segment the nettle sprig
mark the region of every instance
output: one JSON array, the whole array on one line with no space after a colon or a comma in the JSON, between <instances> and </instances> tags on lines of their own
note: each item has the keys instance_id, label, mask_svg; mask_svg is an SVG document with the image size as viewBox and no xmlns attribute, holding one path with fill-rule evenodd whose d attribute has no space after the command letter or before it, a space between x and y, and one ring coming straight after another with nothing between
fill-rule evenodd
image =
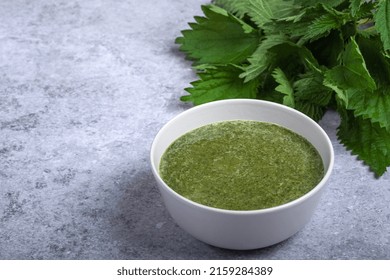
<instances>
[{"instance_id":1,"label":"nettle sprig","mask_svg":"<svg viewBox=\"0 0 390 280\"><path fill-rule=\"evenodd\" d=\"M336 109L342 119L336 133L339 141L366 163L377 177L381 176L390 164L390 0L369 1L351 0L331 0L327 1L301 0L249 0L245 1L233 0L214 0L214 4L201 6L205 16L194 16L195 22L188 24L192 29L182 31L182 37L176 38L176 43L180 44L180 48L192 62L200 80L191 83L192 87L184 89L190 94L181 97L181 101L189 101L196 105L216 100L235 98L254 98L281 103L301 111L316 121L320 120L328 109Z\"/></svg>"}]
</instances>

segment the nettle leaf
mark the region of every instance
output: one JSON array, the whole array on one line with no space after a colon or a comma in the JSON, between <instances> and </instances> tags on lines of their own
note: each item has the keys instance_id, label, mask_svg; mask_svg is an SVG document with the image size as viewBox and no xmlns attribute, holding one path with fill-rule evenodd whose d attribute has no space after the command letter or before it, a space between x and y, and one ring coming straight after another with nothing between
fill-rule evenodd
<instances>
[{"instance_id":1,"label":"nettle leaf","mask_svg":"<svg viewBox=\"0 0 390 280\"><path fill-rule=\"evenodd\" d=\"M374 17L375 21L375 25L380 34L383 44L385 50L388 51L390 50L390 0L379 0L378 3L377 9L375 12Z\"/></svg>"},{"instance_id":2,"label":"nettle leaf","mask_svg":"<svg viewBox=\"0 0 390 280\"><path fill-rule=\"evenodd\" d=\"M242 68L234 65L226 65L222 66L216 66L210 69L206 69L204 72L198 73L200 80L191 83L192 87L184 89L191 94L190 95L182 96L181 101L189 101L197 105L217 100L239 98L256 98L257 92L257 88L259 84L259 80L254 80L250 82L246 83L239 76L242 72Z\"/></svg>"},{"instance_id":3,"label":"nettle leaf","mask_svg":"<svg viewBox=\"0 0 390 280\"><path fill-rule=\"evenodd\" d=\"M305 33L299 41L298 44L302 44L308 41L313 41L328 35L333 29L338 29L345 24L350 19L350 15L347 13L341 13L331 8L325 9L326 13L315 19L311 23L308 27Z\"/></svg>"},{"instance_id":4,"label":"nettle leaf","mask_svg":"<svg viewBox=\"0 0 390 280\"><path fill-rule=\"evenodd\" d=\"M247 82L257 77L266 71L272 71L276 68L279 67L286 71L288 67L293 72L298 73L299 67L318 67L318 63L309 50L303 46L299 46L293 42L284 34L275 34L266 36L252 56L248 60L250 65L244 66L244 72L239 76Z\"/></svg>"},{"instance_id":5,"label":"nettle leaf","mask_svg":"<svg viewBox=\"0 0 390 280\"><path fill-rule=\"evenodd\" d=\"M294 91L292 86L289 80L286 76L284 72L279 68L277 68L273 71L272 75L275 79L275 80L279 85L274 89L277 91L283 94L284 95L283 100L283 104L290 107L294 108L295 107L294 96Z\"/></svg>"},{"instance_id":6,"label":"nettle leaf","mask_svg":"<svg viewBox=\"0 0 390 280\"><path fill-rule=\"evenodd\" d=\"M390 164L390 132L385 129L380 127L377 123L373 123L369 120L361 117L356 117L352 111L344 109L342 105L338 108L341 118L341 122L338 128L337 135L340 142L346 146L348 150L351 150L353 154L358 155L358 158L364 161L376 175L378 177L382 175Z\"/></svg>"},{"instance_id":7,"label":"nettle leaf","mask_svg":"<svg viewBox=\"0 0 390 280\"><path fill-rule=\"evenodd\" d=\"M388 87L383 87L379 88L372 92L366 90L352 89L346 91L347 109L353 109L356 116L361 116L366 119L369 119L373 122L377 122L382 127L390 131L390 86Z\"/></svg>"},{"instance_id":8,"label":"nettle leaf","mask_svg":"<svg viewBox=\"0 0 390 280\"><path fill-rule=\"evenodd\" d=\"M180 44L180 50L186 53L189 59L194 60L196 65L203 64L225 64L232 63L234 64L242 62L255 51L258 45L260 38L259 32L238 18L228 13L223 9L213 5L201 6L206 17L195 17L196 23L190 23L191 30L182 30L183 37L176 38L176 43Z\"/></svg>"},{"instance_id":9,"label":"nettle leaf","mask_svg":"<svg viewBox=\"0 0 390 280\"><path fill-rule=\"evenodd\" d=\"M247 12L248 1L236 0L214 0L213 3L223 8L228 11L228 12L233 14L240 18L244 17L244 16Z\"/></svg>"},{"instance_id":10,"label":"nettle leaf","mask_svg":"<svg viewBox=\"0 0 390 280\"><path fill-rule=\"evenodd\" d=\"M332 96L332 90L327 87L323 85L323 77L316 73L312 72L308 72L303 75L301 75L299 79L295 81L293 85L296 99L303 101L303 100L308 101L311 103L323 106L327 106L329 103Z\"/></svg>"},{"instance_id":11,"label":"nettle leaf","mask_svg":"<svg viewBox=\"0 0 390 280\"><path fill-rule=\"evenodd\" d=\"M246 8L248 16L252 19L252 21L256 23L258 27L262 28L266 23L270 22L274 19L288 17L292 15L296 14L296 12L300 7L294 4L294 0L275 0L271 1L267 0L248 0L246 1L242 1L248 3Z\"/></svg>"},{"instance_id":12,"label":"nettle leaf","mask_svg":"<svg viewBox=\"0 0 390 280\"><path fill-rule=\"evenodd\" d=\"M299 79L294 82L290 80L282 69L277 68L271 73L278 85L275 87L275 91L283 94L283 97L280 103L296 109L302 112L316 121L319 121L325 113L329 104L333 94L332 90L324 86L322 72L317 72L318 69L311 71L299 76Z\"/></svg>"},{"instance_id":13,"label":"nettle leaf","mask_svg":"<svg viewBox=\"0 0 390 280\"><path fill-rule=\"evenodd\" d=\"M323 78L322 73L314 72L312 71L300 76L300 78L294 82L293 87L294 87L295 107L298 110L304 113L316 121L318 121L322 118L325 113L333 95L333 91L329 88L323 85Z\"/></svg>"},{"instance_id":14,"label":"nettle leaf","mask_svg":"<svg viewBox=\"0 0 390 280\"><path fill-rule=\"evenodd\" d=\"M352 40L347 47L343 57L343 65L334 68L328 71L325 75L325 84L335 90L339 98L343 100L346 108L353 111L356 117L360 116L365 119L370 119L370 121L378 123L380 127L384 128L390 131L390 85L381 85L378 89L374 80L371 76L366 67L363 57L358 48L356 42ZM390 68L386 70L390 71Z\"/></svg>"},{"instance_id":15,"label":"nettle leaf","mask_svg":"<svg viewBox=\"0 0 390 280\"><path fill-rule=\"evenodd\" d=\"M339 65L325 72L325 81L326 85L330 87L340 94L345 95L344 92L351 89L358 89L367 90L371 92L374 90L370 84L368 84L365 76L353 71L349 68L343 65ZM339 91L336 91L335 88L339 88Z\"/></svg>"},{"instance_id":16,"label":"nettle leaf","mask_svg":"<svg viewBox=\"0 0 390 280\"><path fill-rule=\"evenodd\" d=\"M356 7L352 7L352 2L350 8L354 10L351 10L351 15L356 19L358 19L357 23L366 21L366 22L372 24L373 12L376 8L376 1L372 0L361 0L359 8L358 7L356 11L355 10ZM350 1L354 1L358 2L356 0L352 0ZM353 4L353 5L357 5L357 3Z\"/></svg>"},{"instance_id":17,"label":"nettle leaf","mask_svg":"<svg viewBox=\"0 0 390 280\"><path fill-rule=\"evenodd\" d=\"M301 12L288 17L286 17L264 23L262 27L267 35L271 34L278 33L282 32L294 40L300 38L306 34L309 27L313 21L323 15L323 7L308 7L304 8Z\"/></svg>"},{"instance_id":18,"label":"nettle leaf","mask_svg":"<svg viewBox=\"0 0 390 280\"><path fill-rule=\"evenodd\" d=\"M253 54L248 58L249 64L245 69L245 71L239 76L245 79L245 83L257 77L268 68L270 63L273 59L273 55L269 53L269 49L277 45L288 43L290 39L286 35L282 34L273 34L275 35L270 35L264 38L261 42L259 46Z\"/></svg>"},{"instance_id":19,"label":"nettle leaf","mask_svg":"<svg viewBox=\"0 0 390 280\"><path fill-rule=\"evenodd\" d=\"M349 43L347 44L344 53L343 51L342 61L343 65L349 69L352 73L356 74L356 78L364 79L367 83L367 88L371 89L375 89L376 85L374 80L371 76L367 69L365 61L359 48L354 38L351 38Z\"/></svg>"},{"instance_id":20,"label":"nettle leaf","mask_svg":"<svg viewBox=\"0 0 390 280\"><path fill-rule=\"evenodd\" d=\"M347 45L342 55L342 64L335 67L325 73L325 79L328 86L336 87L343 91L353 88L366 89L372 91L376 89L376 84L374 80L368 71L363 57L355 40L352 37L350 41Z\"/></svg>"},{"instance_id":21,"label":"nettle leaf","mask_svg":"<svg viewBox=\"0 0 390 280\"><path fill-rule=\"evenodd\" d=\"M366 61L366 66L371 75L374 79L378 86L390 86L390 59L384 54L383 49L382 43L378 35L370 38L362 37L358 37L357 42L365 61Z\"/></svg>"},{"instance_id":22,"label":"nettle leaf","mask_svg":"<svg viewBox=\"0 0 390 280\"><path fill-rule=\"evenodd\" d=\"M358 12L362 3L362 0L350 0L350 5L351 15L355 17Z\"/></svg>"},{"instance_id":23,"label":"nettle leaf","mask_svg":"<svg viewBox=\"0 0 390 280\"><path fill-rule=\"evenodd\" d=\"M333 95L333 91L329 88L323 85L323 70L316 68L307 70L309 71L297 77L299 78L293 84L294 89L295 103L295 109L296 109L304 113L316 121L320 121L327 110L330 103Z\"/></svg>"},{"instance_id":24,"label":"nettle leaf","mask_svg":"<svg viewBox=\"0 0 390 280\"><path fill-rule=\"evenodd\" d=\"M215 0L214 3L240 18L242 18L246 15L250 17L253 22L260 28L265 24L275 19L287 17L295 15L300 8L300 6L295 4L295 0L275 0L271 1L265 0L249 0L245 1L239 0Z\"/></svg>"}]
</instances>

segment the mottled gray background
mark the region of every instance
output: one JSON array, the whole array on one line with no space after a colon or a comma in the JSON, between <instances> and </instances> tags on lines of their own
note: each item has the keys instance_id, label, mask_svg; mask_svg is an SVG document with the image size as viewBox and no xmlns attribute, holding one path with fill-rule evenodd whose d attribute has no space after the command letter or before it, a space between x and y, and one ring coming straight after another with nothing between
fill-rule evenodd
<instances>
[{"instance_id":1,"label":"mottled gray background","mask_svg":"<svg viewBox=\"0 0 390 280\"><path fill-rule=\"evenodd\" d=\"M336 155L334 173L312 220L305 228L288 240L269 248L245 252L224 250L212 247L196 240L180 229L172 220L165 209L150 170L149 149L154 136L165 122L191 106L177 100L195 77L190 65L178 51L174 41L194 15L200 15L200 4L209 2L198 0L142 0L85 0L81 1L49 0L1 0L0 8L0 259L390 259L390 173L378 180L359 162L337 142L335 135L338 119L335 113L329 113L321 123L332 139Z\"/></svg>"}]
</instances>

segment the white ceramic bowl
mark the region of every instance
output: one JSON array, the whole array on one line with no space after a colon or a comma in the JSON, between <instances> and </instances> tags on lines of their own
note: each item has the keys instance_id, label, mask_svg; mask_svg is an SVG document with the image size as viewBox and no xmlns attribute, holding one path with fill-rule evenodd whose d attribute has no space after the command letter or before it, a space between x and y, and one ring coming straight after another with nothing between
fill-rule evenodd
<instances>
[{"instance_id":1,"label":"white ceramic bowl","mask_svg":"<svg viewBox=\"0 0 390 280\"><path fill-rule=\"evenodd\" d=\"M327 135L319 125L307 116L298 111L282 105L265 101L245 99L232 99L230 100L217 101L194 107L180 114L171 120L159 131L154 140L151 149L151 166L167 209L172 217L180 227L199 240L218 247L243 250L260 248L272 245L287 239L301 229L310 219L319 201L323 188L329 177L333 168L334 154L331 142ZM322 158L325 170L324 178L311 191L297 199L285 204L267 209L244 211L217 209L194 202L180 195L171 189L161 178L158 171L161 157L169 145L180 136L193 129L214 122L234 119L263 121L277 124L287 128L301 135L311 142L318 151Z\"/></svg>"}]
</instances>

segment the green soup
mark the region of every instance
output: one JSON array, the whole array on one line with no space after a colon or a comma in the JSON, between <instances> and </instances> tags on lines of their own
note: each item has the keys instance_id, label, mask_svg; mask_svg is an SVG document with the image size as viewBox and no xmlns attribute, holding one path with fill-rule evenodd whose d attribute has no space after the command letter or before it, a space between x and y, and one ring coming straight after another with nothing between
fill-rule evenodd
<instances>
[{"instance_id":1,"label":"green soup","mask_svg":"<svg viewBox=\"0 0 390 280\"><path fill-rule=\"evenodd\" d=\"M324 175L324 169L322 160L316 149L303 137L281 126L265 122L241 120L219 122L203 126L186 133L171 144L162 156L159 168L160 175L167 185L183 196L195 202L212 207L234 210L252 210L268 208L283 204L298 198L308 192L317 185Z\"/></svg>"}]
</instances>

